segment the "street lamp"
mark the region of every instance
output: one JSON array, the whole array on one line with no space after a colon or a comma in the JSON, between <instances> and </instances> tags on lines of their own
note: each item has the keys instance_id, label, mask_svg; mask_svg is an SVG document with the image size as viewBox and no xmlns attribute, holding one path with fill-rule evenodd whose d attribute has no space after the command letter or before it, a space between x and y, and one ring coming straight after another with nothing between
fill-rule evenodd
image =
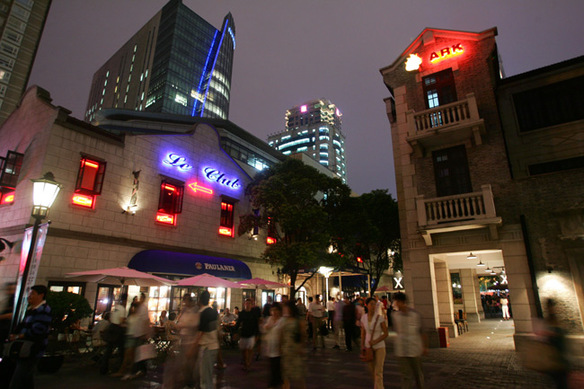
<instances>
[{"instance_id":1,"label":"street lamp","mask_svg":"<svg viewBox=\"0 0 584 389\"><path fill-rule=\"evenodd\" d=\"M27 289L27 283L31 265L35 254L38 231L42 220L48 216L49 210L63 185L54 181L54 176L51 172L47 172L42 178L36 179L32 179L33 185L33 207L31 215L35 220L31 236L29 249L18 292L11 323L11 333L22 317L23 303L26 297L24 295Z\"/></svg>"},{"instance_id":2,"label":"street lamp","mask_svg":"<svg viewBox=\"0 0 584 389\"><path fill-rule=\"evenodd\" d=\"M329 290L329 285L328 283L330 275L334 272L334 268L322 266L318 269L318 272L324 276L326 281L325 282L325 299L323 300L325 305L328 300Z\"/></svg>"}]
</instances>

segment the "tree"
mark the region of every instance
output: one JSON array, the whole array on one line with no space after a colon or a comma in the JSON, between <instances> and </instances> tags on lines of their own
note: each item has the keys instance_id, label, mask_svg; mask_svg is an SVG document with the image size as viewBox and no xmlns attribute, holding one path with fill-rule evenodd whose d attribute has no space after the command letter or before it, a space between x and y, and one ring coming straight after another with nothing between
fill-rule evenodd
<instances>
[{"instance_id":1,"label":"tree","mask_svg":"<svg viewBox=\"0 0 584 389\"><path fill-rule=\"evenodd\" d=\"M253 210L241 217L239 228L239 236L248 233L255 228L269 229L269 236L276 242L267 246L261 257L272 265L279 267L283 273L290 276L292 298L300 287L315 274L320 266L334 266L339 256L327 252L331 242L332 220L331 215L350 193L350 189L338 179L329 177L295 159L287 160L259 173L245 190L250 200ZM297 278L302 271L310 274L300 286L296 287Z\"/></svg>"},{"instance_id":2,"label":"tree","mask_svg":"<svg viewBox=\"0 0 584 389\"><path fill-rule=\"evenodd\" d=\"M399 222L397 203L386 190L374 190L361 196L348 199L343 205L340 212L336 214L335 231L337 249L348 259L351 264L364 270L371 277L372 294L376 289L383 274L390 266L397 270L402 269L401 258Z\"/></svg>"}]
</instances>

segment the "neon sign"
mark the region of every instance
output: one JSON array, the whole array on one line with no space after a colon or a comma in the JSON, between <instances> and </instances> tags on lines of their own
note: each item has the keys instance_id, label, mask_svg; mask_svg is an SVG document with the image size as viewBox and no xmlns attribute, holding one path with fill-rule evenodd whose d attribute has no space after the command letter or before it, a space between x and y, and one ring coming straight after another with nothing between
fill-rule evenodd
<instances>
[{"instance_id":1,"label":"neon sign","mask_svg":"<svg viewBox=\"0 0 584 389\"><path fill-rule=\"evenodd\" d=\"M156 217L156 221L162 223L171 225L175 225L176 218L175 215L163 213L157 213Z\"/></svg>"},{"instance_id":2,"label":"neon sign","mask_svg":"<svg viewBox=\"0 0 584 389\"><path fill-rule=\"evenodd\" d=\"M89 208L93 208L94 202L94 196L79 194L75 194L72 199L73 204L84 207Z\"/></svg>"},{"instance_id":3,"label":"neon sign","mask_svg":"<svg viewBox=\"0 0 584 389\"><path fill-rule=\"evenodd\" d=\"M216 182L220 184L228 187L232 189L238 189L241 185L238 179L226 179L225 174L218 170L211 167L205 167L203 170L204 175L209 181Z\"/></svg>"},{"instance_id":4,"label":"neon sign","mask_svg":"<svg viewBox=\"0 0 584 389\"><path fill-rule=\"evenodd\" d=\"M233 236L233 230L231 228L225 227L220 227L219 230L219 234L227 236Z\"/></svg>"},{"instance_id":5,"label":"neon sign","mask_svg":"<svg viewBox=\"0 0 584 389\"><path fill-rule=\"evenodd\" d=\"M9 204L13 203L14 201L15 196L15 192L10 192L8 193L7 193L1 198L0 205Z\"/></svg>"},{"instance_id":6,"label":"neon sign","mask_svg":"<svg viewBox=\"0 0 584 389\"><path fill-rule=\"evenodd\" d=\"M435 63L454 56L462 54L464 51L464 47L459 43L454 45L443 48L440 51L432 52L430 56L430 62Z\"/></svg>"},{"instance_id":7,"label":"neon sign","mask_svg":"<svg viewBox=\"0 0 584 389\"><path fill-rule=\"evenodd\" d=\"M213 194L213 190L212 189L201 186L196 182L195 182L188 185L195 193L198 191L208 194Z\"/></svg>"},{"instance_id":8,"label":"neon sign","mask_svg":"<svg viewBox=\"0 0 584 389\"><path fill-rule=\"evenodd\" d=\"M192 166L186 163L186 158L179 155L173 153L169 153L163 161L164 164L175 167L179 170L183 171L187 171L192 169Z\"/></svg>"},{"instance_id":9,"label":"neon sign","mask_svg":"<svg viewBox=\"0 0 584 389\"><path fill-rule=\"evenodd\" d=\"M266 240L266 244L268 245L275 244L277 241L277 239L268 236Z\"/></svg>"}]
</instances>

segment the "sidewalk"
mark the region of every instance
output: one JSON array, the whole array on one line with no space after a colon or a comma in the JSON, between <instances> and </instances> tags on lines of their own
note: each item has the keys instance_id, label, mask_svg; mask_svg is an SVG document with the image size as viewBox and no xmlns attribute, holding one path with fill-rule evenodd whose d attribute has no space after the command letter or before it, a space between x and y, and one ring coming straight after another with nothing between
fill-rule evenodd
<instances>
[{"instance_id":1,"label":"sidewalk","mask_svg":"<svg viewBox=\"0 0 584 389\"><path fill-rule=\"evenodd\" d=\"M520 388L539 389L554 387L548 378L536 372L524 370L519 363L513 349L513 321L488 320L478 324L472 323L469 332L451 341L450 347L443 349L430 349L428 356L423 358L423 366L427 388ZM351 353L331 348L334 344L331 336L326 340L327 350L318 349L314 354L307 344L307 388L323 389L332 388L370 388L372 384L367 366L359 360L358 350ZM99 375L97 366L89 364L82 365L69 362L55 375L37 375L36 385L38 389L76 388L98 389L137 388L161 388L162 368L154 369L146 376L139 380L125 382L115 378ZM268 380L268 365L264 357L253 364L251 371L247 373L242 370L240 363L240 353L236 350L223 350L224 359L228 366L224 371L217 370L217 388L226 389L266 388ZM400 388L400 376L396 361L389 349L384 371L385 388ZM578 387L584 387L582 381Z\"/></svg>"}]
</instances>

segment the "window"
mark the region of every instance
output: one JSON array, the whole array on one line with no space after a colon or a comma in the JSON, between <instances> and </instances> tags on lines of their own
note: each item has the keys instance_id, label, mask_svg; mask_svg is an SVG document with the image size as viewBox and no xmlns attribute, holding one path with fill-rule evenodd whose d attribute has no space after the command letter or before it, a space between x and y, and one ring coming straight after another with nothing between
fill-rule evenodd
<instances>
[{"instance_id":1,"label":"window","mask_svg":"<svg viewBox=\"0 0 584 389\"><path fill-rule=\"evenodd\" d=\"M74 282L58 281L49 281L48 288L50 292L66 292L78 294L83 296L85 289L85 283Z\"/></svg>"},{"instance_id":2,"label":"window","mask_svg":"<svg viewBox=\"0 0 584 389\"><path fill-rule=\"evenodd\" d=\"M266 244L270 245L271 244L275 244L277 241L277 235L276 226L275 222L272 217L268 217L267 228L267 235Z\"/></svg>"},{"instance_id":3,"label":"window","mask_svg":"<svg viewBox=\"0 0 584 389\"><path fill-rule=\"evenodd\" d=\"M456 91L452 69L447 69L423 78L423 89L426 106L427 109L431 109L439 106L453 102L457 100ZM442 121L441 112L436 112L432 118L432 126L442 125Z\"/></svg>"},{"instance_id":4,"label":"window","mask_svg":"<svg viewBox=\"0 0 584 389\"><path fill-rule=\"evenodd\" d=\"M6 158L0 158L0 187L5 188L15 189L24 158L24 154L19 153L12 151L8 151Z\"/></svg>"},{"instance_id":5,"label":"window","mask_svg":"<svg viewBox=\"0 0 584 389\"><path fill-rule=\"evenodd\" d=\"M162 180L161 186L158 209L156 220L161 223L172 225L176 225L176 216L182 212L182 205L184 189L184 185L175 182L171 182L168 180Z\"/></svg>"},{"instance_id":6,"label":"window","mask_svg":"<svg viewBox=\"0 0 584 389\"><path fill-rule=\"evenodd\" d=\"M432 152L435 175L436 187L436 192L439 197L472 192L472 188L465 147L464 144L450 148Z\"/></svg>"},{"instance_id":7,"label":"window","mask_svg":"<svg viewBox=\"0 0 584 389\"><path fill-rule=\"evenodd\" d=\"M74 196L72 201L74 205L76 205L88 208L94 208L95 200L95 196L100 195L102 188L106 165L105 162L93 157L82 156L80 163L80 167L77 179Z\"/></svg>"},{"instance_id":8,"label":"window","mask_svg":"<svg viewBox=\"0 0 584 389\"><path fill-rule=\"evenodd\" d=\"M221 201L221 208L220 221L219 234L221 235L233 237L234 235L234 203L226 200Z\"/></svg>"}]
</instances>

